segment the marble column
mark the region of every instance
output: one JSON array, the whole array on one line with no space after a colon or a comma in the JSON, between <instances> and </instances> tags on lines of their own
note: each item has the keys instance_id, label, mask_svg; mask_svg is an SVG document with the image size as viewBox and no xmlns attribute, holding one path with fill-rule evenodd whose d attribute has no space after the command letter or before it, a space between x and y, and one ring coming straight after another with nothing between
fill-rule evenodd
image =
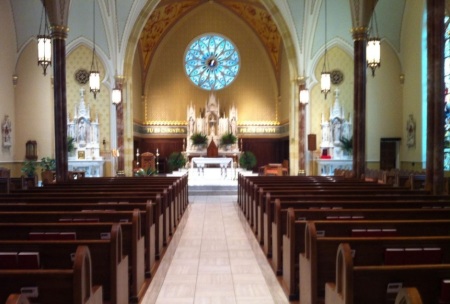
<instances>
[{"instance_id":1,"label":"marble column","mask_svg":"<svg viewBox=\"0 0 450 304\"><path fill-rule=\"evenodd\" d=\"M125 170L124 161L124 130L123 99L124 101L123 95L123 91L122 92L122 99L120 103L116 105L116 122L117 144L117 148L119 151L119 155L117 159L118 164L117 165L117 170L116 175L120 176L124 176L124 168ZM116 87L123 90L124 78L124 76L116 76L115 79L116 83Z\"/></svg>"},{"instance_id":2,"label":"marble column","mask_svg":"<svg viewBox=\"0 0 450 304\"><path fill-rule=\"evenodd\" d=\"M68 178L68 162L67 139L67 109L66 86L66 41L68 29L67 25L70 0L45 0L43 2L50 22L51 28L53 59L54 95L54 113L55 135L55 149L56 171L56 182L65 182Z\"/></svg>"},{"instance_id":3,"label":"marble column","mask_svg":"<svg viewBox=\"0 0 450 304\"><path fill-rule=\"evenodd\" d=\"M439 0L427 0L427 29L428 69L427 73L428 77L427 106L427 146L426 169L426 189L432 191L433 194L442 194L444 191L443 148L444 150L444 91L445 87L444 80L444 31L445 1Z\"/></svg>"},{"instance_id":4,"label":"marble column","mask_svg":"<svg viewBox=\"0 0 450 304\"><path fill-rule=\"evenodd\" d=\"M306 114L306 104L300 103L299 104L299 140L298 138L299 146L299 170L298 175L304 175L306 174L305 163L305 133L306 125L305 121L306 117L305 112Z\"/></svg>"},{"instance_id":5,"label":"marble column","mask_svg":"<svg viewBox=\"0 0 450 304\"><path fill-rule=\"evenodd\" d=\"M354 128L353 135L353 173L356 178L363 178L366 166L366 148L365 150L366 135L366 65L367 27L360 27L352 29L352 33L354 41L354 119L353 124Z\"/></svg>"}]
</instances>

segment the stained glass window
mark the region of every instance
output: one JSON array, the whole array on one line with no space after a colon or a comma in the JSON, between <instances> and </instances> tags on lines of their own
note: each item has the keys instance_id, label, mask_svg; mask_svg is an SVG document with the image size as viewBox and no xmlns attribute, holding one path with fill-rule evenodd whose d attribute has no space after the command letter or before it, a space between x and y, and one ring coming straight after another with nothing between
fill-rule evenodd
<instances>
[{"instance_id":1,"label":"stained glass window","mask_svg":"<svg viewBox=\"0 0 450 304\"><path fill-rule=\"evenodd\" d=\"M444 170L449 171L450 169L450 20L447 15L445 18L445 39L444 68L445 90L445 101L444 105L445 119L445 126L444 149Z\"/></svg>"},{"instance_id":2,"label":"stained glass window","mask_svg":"<svg viewBox=\"0 0 450 304\"><path fill-rule=\"evenodd\" d=\"M194 84L205 90L219 90L224 88L232 83L238 74L240 67L240 60L238 52L235 46L229 39L217 34L207 34L199 37L190 43L185 53L184 60L185 70L187 75Z\"/></svg>"}]
</instances>

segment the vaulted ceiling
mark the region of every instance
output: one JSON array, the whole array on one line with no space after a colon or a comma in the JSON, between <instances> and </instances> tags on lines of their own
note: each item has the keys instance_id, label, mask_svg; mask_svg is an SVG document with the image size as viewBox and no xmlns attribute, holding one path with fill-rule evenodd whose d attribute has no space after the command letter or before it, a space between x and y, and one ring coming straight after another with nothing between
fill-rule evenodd
<instances>
[{"instance_id":1,"label":"vaulted ceiling","mask_svg":"<svg viewBox=\"0 0 450 304\"><path fill-rule=\"evenodd\" d=\"M190 11L203 4L208 1L221 5L225 7L241 18L250 26L260 39L268 54L273 66L276 71L279 69L279 63L281 40L281 36L276 25L272 19L268 11L257 0L186 0L180 1L166 0L160 2L158 6L149 17L144 27L140 36L139 50L143 63L143 67L144 71L148 70L153 54L164 36L177 21Z\"/></svg>"}]
</instances>

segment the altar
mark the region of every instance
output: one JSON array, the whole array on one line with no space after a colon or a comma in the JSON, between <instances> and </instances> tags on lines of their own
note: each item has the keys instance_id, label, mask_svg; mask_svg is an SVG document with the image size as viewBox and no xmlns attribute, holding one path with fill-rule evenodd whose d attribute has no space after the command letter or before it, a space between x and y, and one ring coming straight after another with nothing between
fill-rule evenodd
<instances>
[{"instance_id":1,"label":"altar","mask_svg":"<svg viewBox=\"0 0 450 304\"><path fill-rule=\"evenodd\" d=\"M68 171L81 171L85 172L85 177L102 177L104 173L103 167L105 162L103 158L100 154L100 127L98 115L97 113L94 117L91 117L90 105L85 103L84 96L85 91L82 87L80 90L80 99L73 112L72 119L70 113L68 113L67 130L67 138L70 138L73 142L75 148L73 153L68 156Z\"/></svg>"},{"instance_id":2,"label":"altar","mask_svg":"<svg viewBox=\"0 0 450 304\"><path fill-rule=\"evenodd\" d=\"M198 167L197 168L198 175L201 175L200 174L204 175L205 164L206 165L219 165L221 174L221 176L226 177L227 177L227 169L229 165L233 171L234 167L233 158L221 157L193 157L191 160L191 169L194 169L194 166Z\"/></svg>"}]
</instances>

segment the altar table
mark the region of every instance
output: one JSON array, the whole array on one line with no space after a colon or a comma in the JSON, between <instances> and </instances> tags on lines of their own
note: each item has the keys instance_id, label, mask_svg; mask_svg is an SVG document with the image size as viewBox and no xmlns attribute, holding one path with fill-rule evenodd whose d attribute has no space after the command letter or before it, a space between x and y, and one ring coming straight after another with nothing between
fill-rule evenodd
<instances>
[{"instance_id":1,"label":"altar table","mask_svg":"<svg viewBox=\"0 0 450 304\"><path fill-rule=\"evenodd\" d=\"M221 170L221 175L225 175L226 178L227 174L227 168L230 164L230 168L234 169L233 158L221 157L193 157L191 160L191 168L194 168L194 164L196 165L198 169L198 173L202 172L204 175L204 168L206 164L216 164L220 166Z\"/></svg>"}]
</instances>

